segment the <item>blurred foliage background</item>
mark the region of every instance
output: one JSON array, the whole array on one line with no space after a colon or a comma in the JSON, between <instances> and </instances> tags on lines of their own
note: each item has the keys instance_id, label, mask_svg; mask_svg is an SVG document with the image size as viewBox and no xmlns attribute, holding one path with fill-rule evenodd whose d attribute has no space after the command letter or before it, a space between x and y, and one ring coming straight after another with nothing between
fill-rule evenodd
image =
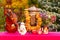
<instances>
[{"instance_id":1,"label":"blurred foliage background","mask_svg":"<svg viewBox=\"0 0 60 40\"><path fill-rule=\"evenodd\" d=\"M3 7L0 7L0 31L4 31L4 27L5 21L5 17L2 16L4 16L3 11L4 11Z\"/></svg>"},{"instance_id":2,"label":"blurred foliage background","mask_svg":"<svg viewBox=\"0 0 60 40\"><path fill-rule=\"evenodd\" d=\"M50 12L55 12L56 14L60 14L60 0L12 0L12 5L11 5L13 9L14 7L14 11L17 13L20 13L18 12L23 10L20 10L22 8L23 9L28 8L33 5L34 5L39 8L43 9ZM4 31L5 29L4 30L5 24L5 20L4 11L4 7L6 4L6 0L0 0L0 31ZM60 20L59 22L60 16L57 16L57 20L56 23L60 25ZM24 19L24 16L21 17ZM59 29L57 30L60 30L60 28L58 26ZM19 15L21 14L17 14ZM19 16L19 17L20 17L21 16ZM18 11L18 10L19 10L19 11Z\"/></svg>"}]
</instances>

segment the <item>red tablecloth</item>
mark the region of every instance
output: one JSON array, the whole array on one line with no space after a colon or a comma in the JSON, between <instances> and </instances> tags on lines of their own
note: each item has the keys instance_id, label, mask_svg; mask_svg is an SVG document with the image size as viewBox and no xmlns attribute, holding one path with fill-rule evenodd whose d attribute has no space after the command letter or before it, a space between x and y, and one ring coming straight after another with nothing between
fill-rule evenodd
<instances>
[{"instance_id":1,"label":"red tablecloth","mask_svg":"<svg viewBox=\"0 0 60 40\"><path fill-rule=\"evenodd\" d=\"M0 32L0 40L60 40L60 32L49 32L49 34L42 34L40 35L36 34L32 34L26 33L26 35L20 35L18 32L14 33L2 32Z\"/></svg>"}]
</instances>

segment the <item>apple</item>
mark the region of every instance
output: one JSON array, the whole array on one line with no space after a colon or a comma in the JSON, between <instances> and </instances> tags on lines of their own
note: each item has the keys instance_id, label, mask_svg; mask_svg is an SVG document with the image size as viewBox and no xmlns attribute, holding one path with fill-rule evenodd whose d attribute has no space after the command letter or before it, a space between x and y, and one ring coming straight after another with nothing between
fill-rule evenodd
<instances>
[{"instance_id":1,"label":"apple","mask_svg":"<svg viewBox=\"0 0 60 40\"><path fill-rule=\"evenodd\" d=\"M38 34L42 34L42 32L41 27L37 32Z\"/></svg>"},{"instance_id":2,"label":"apple","mask_svg":"<svg viewBox=\"0 0 60 40\"><path fill-rule=\"evenodd\" d=\"M32 30L33 35L34 34L37 34L37 31L36 30Z\"/></svg>"}]
</instances>

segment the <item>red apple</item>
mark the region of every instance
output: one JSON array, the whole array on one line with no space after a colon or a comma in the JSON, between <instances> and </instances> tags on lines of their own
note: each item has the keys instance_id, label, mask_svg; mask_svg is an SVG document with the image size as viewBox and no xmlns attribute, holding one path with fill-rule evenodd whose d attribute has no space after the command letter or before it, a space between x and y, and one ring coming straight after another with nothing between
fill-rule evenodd
<instances>
[{"instance_id":1,"label":"red apple","mask_svg":"<svg viewBox=\"0 0 60 40\"><path fill-rule=\"evenodd\" d=\"M32 31L33 34L37 34L37 31L35 30Z\"/></svg>"}]
</instances>

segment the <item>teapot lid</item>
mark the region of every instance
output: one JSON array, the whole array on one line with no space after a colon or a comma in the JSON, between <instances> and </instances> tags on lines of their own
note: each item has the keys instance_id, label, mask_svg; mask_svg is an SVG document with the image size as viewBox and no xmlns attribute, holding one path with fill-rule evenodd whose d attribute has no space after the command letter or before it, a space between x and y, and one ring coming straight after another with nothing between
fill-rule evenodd
<instances>
[{"instance_id":1,"label":"teapot lid","mask_svg":"<svg viewBox=\"0 0 60 40\"><path fill-rule=\"evenodd\" d=\"M32 12L40 12L41 9L39 8L35 8L37 7L33 6L27 9L24 9L29 11Z\"/></svg>"}]
</instances>

